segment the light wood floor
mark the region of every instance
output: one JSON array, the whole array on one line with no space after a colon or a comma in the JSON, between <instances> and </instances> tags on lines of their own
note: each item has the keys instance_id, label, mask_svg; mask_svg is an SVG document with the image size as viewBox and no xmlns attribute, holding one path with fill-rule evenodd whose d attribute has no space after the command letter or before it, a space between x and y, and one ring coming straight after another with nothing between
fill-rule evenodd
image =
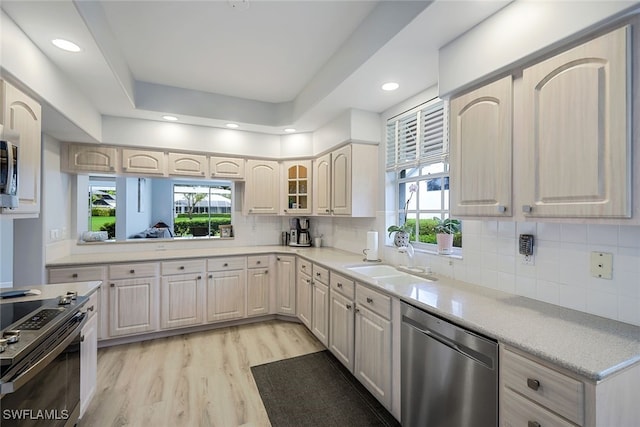
<instances>
[{"instance_id":1,"label":"light wood floor","mask_svg":"<svg viewBox=\"0 0 640 427\"><path fill-rule=\"evenodd\" d=\"M151 427L174 426L270 426L269 421L250 370L252 366L323 350L322 346L302 324L275 321L270 321L105 348L98 350L98 385L96 393L79 426L132 426Z\"/></svg>"}]
</instances>

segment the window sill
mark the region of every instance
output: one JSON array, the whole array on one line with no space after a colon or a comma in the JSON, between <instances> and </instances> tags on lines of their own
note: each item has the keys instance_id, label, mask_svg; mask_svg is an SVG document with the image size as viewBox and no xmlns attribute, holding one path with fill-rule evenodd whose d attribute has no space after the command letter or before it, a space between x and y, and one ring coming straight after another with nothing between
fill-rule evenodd
<instances>
[{"instance_id":1,"label":"window sill","mask_svg":"<svg viewBox=\"0 0 640 427\"><path fill-rule=\"evenodd\" d=\"M430 255L434 255L448 258L457 259L463 259L463 256L461 248L453 247L453 253L449 254L444 254L438 253L436 249L435 250L435 245L433 245L434 249L427 247L423 247L425 246L419 247L413 246L415 253L420 253ZM385 245L388 247L397 249L394 245Z\"/></svg>"},{"instance_id":2,"label":"window sill","mask_svg":"<svg viewBox=\"0 0 640 427\"><path fill-rule=\"evenodd\" d=\"M139 238L116 240L118 239L113 239L102 241L77 241L77 245L91 245L118 244L141 243L145 244L150 243L182 242L187 241L206 241L229 240L234 240L234 237L204 236L177 236L179 237L167 238Z\"/></svg>"}]
</instances>

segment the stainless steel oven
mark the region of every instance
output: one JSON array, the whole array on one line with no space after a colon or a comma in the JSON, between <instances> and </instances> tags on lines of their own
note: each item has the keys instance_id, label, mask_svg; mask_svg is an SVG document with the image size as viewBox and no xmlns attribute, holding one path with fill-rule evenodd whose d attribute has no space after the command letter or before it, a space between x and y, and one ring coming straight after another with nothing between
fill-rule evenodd
<instances>
[{"instance_id":1,"label":"stainless steel oven","mask_svg":"<svg viewBox=\"0 0 640 427\"><path fill-rule=\"evenodd\" d=\"M18 317L19 321L3 325L1 345L5 347L5 351L0 354L1 368L0 389L0 422L1 426L73 426L79 418L80 400L80 354L81 330L86 321L86 314L80 310L87 300L84 296L59 306L59 299L11 303L3 303L0 309L3 320L8 322ZM17 342L10 342L16 334L20 337Z\"/></svg>"}]
</instances>

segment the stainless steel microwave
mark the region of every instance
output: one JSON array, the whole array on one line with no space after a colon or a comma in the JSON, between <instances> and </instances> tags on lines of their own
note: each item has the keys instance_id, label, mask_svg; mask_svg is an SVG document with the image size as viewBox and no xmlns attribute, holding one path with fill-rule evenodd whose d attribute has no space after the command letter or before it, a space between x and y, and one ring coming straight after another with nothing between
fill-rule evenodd
<instances>
[{"instance_id":1,"label":"stainless steel microwave","mask_svg":"<svg viewBox=\"0 0 640 427\"><path fill-rule=\"evenodd\" d=\"M8 140L0 140L0 208L14 208L18 206L18 145Z\"/></svg>"}]
</instances>

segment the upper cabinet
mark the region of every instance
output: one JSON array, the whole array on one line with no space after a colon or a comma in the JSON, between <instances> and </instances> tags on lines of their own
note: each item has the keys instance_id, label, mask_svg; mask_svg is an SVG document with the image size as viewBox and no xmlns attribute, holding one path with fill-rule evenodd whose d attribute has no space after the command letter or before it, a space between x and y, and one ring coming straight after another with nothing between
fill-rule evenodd
<instances>
[{"instance_id":1,"label":"upper cabinet","mask_svg":"<svg viewBox=\"0 0 640 427\"><path fill-rule=\"evenodd\" d=\"M333 151L318 158L314 161L314 212L319 215L340 215L358 217L374 217L377 206L377 192L372 190L376 188L378 183L378 145L360 144L350 144Z\"/></svg>"},{"instance_id":2,"label":"upper cabinet","mask_svg":"<svg viewBox=\"0 0 640 427\"><path fill-rule=\"evenodd\" d=\"M520 174L527 179L521 179L522 211L526 217L576 217L629 218L631 214L631 158L629 91L630 69L628 59L630 27L628 25L523 70L523 139Z\"/></svg>"},{"instance_id":3,"label":"upper cabinet","mask_svg":"<svg viewBox=\"0 0 640 427\"><path fill-rule=\"evenodd\" d=\"M168 174L171 176L182 176L201 177L205 177L207 173L207 168L208 164L206 155L187 153L168 153Z\"/></svg>"},{"instance_id":4,"label":"upper cabinet","mask_svg":"<svg viewBox=\"0 0 640 427\"><path fill-rule=\"evenodd\" d=\"M18 188L18 197L19 203L18 207L3 212L28 216L38 216L40 212L40 184L41 162L41 128L42 124L41 107L37 102L6 82L0 80L0 86L2 99L0 117L5 129L19 134L20 138L19 143L18 166L19 175Z\"/></svg>"},{"instance_id":5,"label":"upper cabinet","mask_svg":"<svg viewBox=\"0 0 640 427\"><path fill-rule=\"evenodd\" d=\"M481 216L511 216L513 211L511 198L512 190L512 77L508 76L464 95L452 99L450 105L450 154L451 164L450 187L456 191L451 191L450 209L454 216L476 215Z\"/></svg>"},{"instance_id":6,"label":"upper cabinet","mask_svg":"<svg viewBox=\"0 0 640 427\"><path fill-rule=\"evenodd\" d=\"M517 219L528 218L573 218L618 219L630 218L632 213L632 186L631 113L630 102L632 90L628 53L630 48L630 26L620 28L523 69L522 77L514 80L509 76L451 100L450 131L451 211L454 216L513 216Z\"/></svg>"},{"instance_id":7,"label":"upper cabinet","mask_svg":"<svg viewBox=\"0 0 640 427\"><path fill-rule=\"evenodd\" d=\"M122 149L122 171L126 173L134 173L148 175L165 175L166 169L165 153L163 152L145 150L131 149L126 149Z\"/></svg>"},{"instance_id":8,"label":"upper cabinet","mask_svg":"<svg viewBox=\"0 0 640 427\"><path fill-rule=\"evenodd\" d=\"M61 157L63 161L62 169L66 171L76 172L80 171L93 172L115 172L117 167L117 156L118 150L114 147L96 145L69 144L67 147L66 156L63 154ZM63 163L66 158L66 164Z\"/></svg>"},{"instance_id":9,"label":"upper cabinet","mask_svg":"<svg viewBox=\"0 0 640 427\"><path fill-rule=\"evenodd\" d=\"M245 159L224 157L210 157L210 171L211 177L217 178L236 179L245 179Z\"/></svg>"},{"instance_id":10,"label":"upper cabinet","mask_svg":"<svg viewBox=\"0 0 640 427\"><path fill-rule=\"evenodd\" d=\"M311 189L312 185L311 176L311 160L302 160L300 161L287 161L282 164L282 170L283 186L284 190L283 195L283 212L286 214L311 214Z\"/></svg>"},{"instance_id":11,"label":"upper cabinet","mask_svg":"<svg viewBox=\"0 0 640 427\"><path fill-rule=\"evenodd\" d=\"M279 212L279 187L280 183L279 176L280 165L277 161L261 160L248 160L246 166L246 180L243 210L244 214L266 214L277 215Z\"/></svg>"}]
</instances>

